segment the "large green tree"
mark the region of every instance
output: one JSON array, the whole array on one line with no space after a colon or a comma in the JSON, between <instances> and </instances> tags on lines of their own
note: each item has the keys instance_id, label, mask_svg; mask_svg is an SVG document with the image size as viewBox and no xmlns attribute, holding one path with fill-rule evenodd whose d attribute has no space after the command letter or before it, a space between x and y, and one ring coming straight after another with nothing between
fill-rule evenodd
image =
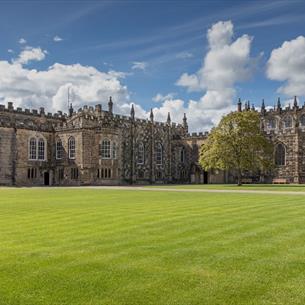
<instances>
[{"instance_id":1,"label":"large green tree","mask_svg":"<svg viewBox=\"0 0 305 305\"><path fill-rule=\"evenodd\" d=\"M249 110L241 112L233 112L223 117L218 126L212 129L205 143L202 145L200 155L200 165L206 170L213 169L230 170L236 174L238 185L242 185L242 176L244 172L263 172L272 168L273 164L273 145L266 137L260 127L260 117L258 112Z\"/></svg>"}]
</instances>

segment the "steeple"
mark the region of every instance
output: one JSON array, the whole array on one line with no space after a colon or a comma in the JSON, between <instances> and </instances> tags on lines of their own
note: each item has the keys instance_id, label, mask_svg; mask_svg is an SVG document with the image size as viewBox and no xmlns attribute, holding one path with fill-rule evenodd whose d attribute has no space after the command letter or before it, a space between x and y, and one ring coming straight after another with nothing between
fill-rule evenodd
<instances>
[{"instance_id":1,"label":"steeple","mask_svg":"<svg viewBox=\"0 0 305 305\"><path fill-rule=\"evenodd\" d=\"M113 105L112 98L110 95L108 105L108 112L111 114L113 114Z\"/></svg>"},{"instance_id":2,"label":"steeple","mask_svg":"<svg viewBox=\"0 0 305 305\"><path fill-rule=\"evenodd\" d=\"M242 103L240 97L238 100L237 107L237 111L240 112L242 111Z\"/></svg>"},{"instance_id":3,"label":"steeple","mask_svg":"<svg viewBox=\"0 0 305 305\"><path fill-rule=\"evenodd\" d=\"M135 114L134 105L132 104L131 108L130 115L133 121L135 118Z\"/></svg>"},{"instance_id":4,"label":"steeple","mask_svg":"<svg viewBox=\"0 0 305 305\"><path fill-rule=\"evenodd\" d=\"M170 125L171 121L170 112L168 112L167 120L167 124Z\"/></svg>"},{"instance_id":5,"label":"steeple","mask_svg":"<svg viewBox=\"0 0 305 305\"><path fill-rule=\"evenodd\" d=\"M255 107L253 103L251 109L253 111L255 111Z\"/></svg>"},{"instance_id":6,"label":"steeple","mask_svg":"<svg viewBox=\"0 0 305 305\"><path fill-rule=\"evenodd\" d=\"M151 107L150 116L150 121L153 122L154 118L154 116L152 108Z\"/></svg>"},{"instance_id":7,"label":"steeple","mask_svg":"<svg viewBox=\"0 0 305 305\"><path fill-rule=\"evenodd\" d=\"M298 108L298 105L297 98L295 95L294 99L293 108L296 109Z\"/></svg>"},{"instance_id":8,"label":"steeple","mask_svg":"<svg viewBox=\"0 0 305 305\"><path fill-rule=\"evenodd\" d=\"M248 100L247 110L249 111L250 109L250 101Z\"/></svg>"}]
</instances>

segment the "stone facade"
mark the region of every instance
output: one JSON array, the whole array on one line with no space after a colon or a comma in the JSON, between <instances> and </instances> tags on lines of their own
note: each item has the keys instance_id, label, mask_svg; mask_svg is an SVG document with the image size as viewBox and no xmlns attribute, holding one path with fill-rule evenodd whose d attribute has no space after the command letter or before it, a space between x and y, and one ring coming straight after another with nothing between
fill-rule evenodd
<instances>
[{"instance_id":1,"label":"stone facade","mask_svg":"<svg viewBox=\"0 0 305 305\"><path fill-rule=\"evenodd\" d=\"M0 185L7 185L27 186L36 185L108 185L131 184L180 183L223 183L227 180L223 172L216 171L208 173L203 171L198 163L198 155L200 147L207 137L207 133L188 134L187 120L184 116L182 124L172 123L169 115L166 123L156 122L151 111L150 118L145 120L136 118L133 106L129 117L113 114L113 103L110 97L107 110L103 110L101 106L89 107L85 106L76 112L70 107L68 115L61 112L56 114L46 113L42 107L39 111L19 108L15 109L12 103L8 103L7 107L0 105Z\"/></svg>"},{"instance_id":2,"label":"stone facade","mask_svg":"<svg viewBox=\"0 0 305 305\"><path fill-rule=\"evenodd\" d=\"M283 108L279 98L276 107L267 111L263 100L261 111L261 127L265 132L267 137L271 139L275 146L274 156L275 160L275 172L270 177L266 177L266 181L270 182L274 179L281 179L285 180L289 183L305 183L305 106L299 107L295 96L293 104ZM247 107L249 110L249 105Z\"/></svg>"}]
</instances>

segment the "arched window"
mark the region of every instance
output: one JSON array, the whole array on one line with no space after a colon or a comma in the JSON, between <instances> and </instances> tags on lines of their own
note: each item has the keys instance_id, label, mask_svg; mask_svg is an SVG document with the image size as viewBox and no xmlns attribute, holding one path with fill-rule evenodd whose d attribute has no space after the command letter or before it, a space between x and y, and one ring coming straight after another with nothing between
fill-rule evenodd
<instances>
[{"instance_id":1,"label":"arched window","mask_svg":"<svg viewBox=\"0 0 305 305\"><path fill-rule=\"evenodd\" d=\"M303 114L300 118L300 124L301 126L305 126L305 114Z\"/></svg>"},{"instance_id":2,"label":"arched window","mask_svg":"<svg viewBox=\"0 0 305 305\"><path fill-rule=\"evenodd\" d=\"M63 158L63 147L62 142L59 138L59 140L57 140L56 145L56 159L60 160L61 159Z\"/></svg>"},{"instance_id":3,"label":"arched window","mask_svg":"<svg viewBox=\"0 0 305 305\"><path fill-rule=\"evenodd\" d=\"M138 145L137 156L137 163L140 164L144 164L145 156L145 150L144 145L141 141Z\"/></svg>"},{"instance_id":4,"label":"arched window","mask_svg":"<svg viewBox=\"0 0 305 305\"><path fill-rule=\"evenodd\" d=\"M276 120L273 118L271 118L268 122L268 128L271 129L275 129L276 127Z\"/></svg>"},{"instance_id":5,"label":"arched window","mask_svg":"<svg viewBox=\"0 0 305 305\"><path fill-rule=\"evenodd\" d=\"M69 159L75 159L76 153L75 139L74 137L70 137L68 141L68 151Z\"/></svg>"},{"instance_id":6,"label":"arched window","mask_svg":"<svg viewBox=\"0 0 305 305\"><path fill-rule=\"evenodd\" d=\"M156 150L156 164L158 165L162 165L163 157L163 148L161 143L157 143Z\"/></svg>"},{"instance_id":7,"label":"arched window","mask_svg":"<svg viewBox=\"0 0 305 305\"><path fill-rule=\"evenodd\" d=\"M291 116L287 116L284 120L284 127L287 128L291 128L292 126L292 120Z\"/></svg>"},{"instance_id":8,"label":"arched window","mask_svg":"<svg viewBox=\"0 0 305 305\"><path fill-rule=\"evenodd\" d=\"M183 163L185 162L185 149L183 146L180 151L180 162Z\"/></svg>"},{"instance_id":9,"label":"arched window","mask_svg":"<svg viewBox=\"0 0 305 305\"><path fill-rule=\"evenodd\" d=\"M116 159L117 155L117 147L116 142L113 142L112 145L112 159Z\"/></svg>"},{"instance_id":10,"label":"arched window","mask_svg":"<svg viewBox=\"0 0 305 305\"><path fill-rule=\"evenodd\" d=\"M276 146L275 155L275 163L277 166L281 166L285 165L286 157L285 155L286 153L284 145L280 143Z\"/></svg>"},{"instance_id":11,"label":"arched window","mask_svg":"<svg viewBox=\"0 0 305 305\"><path fill-rule=\"evenodd\" d=\"M106 139L102 141L101 146L101 154L100 152L102 159L110 159L111 157L111 144L109 140L107 139Z\"/></svg>"},{"instance_id":12,"label":"arched window","mask_svg":"<svg viewBox=\"0 0 305 305\"><path fill-rule=\"evenodd\" d=\"M36 160L37 158L37 145L36 138L31 138L29 142L29 160Z\"/></svg>"},{"instance_id":13,"label":"arched window","mask_svg":"<svg viewBox=\"0 0 305 305\"><path fill-rule=\"evenodd\" d=\"M45 142L43 138L39 138L38 143L38 160L45 160Z\"/></svg>"}]
</instances>

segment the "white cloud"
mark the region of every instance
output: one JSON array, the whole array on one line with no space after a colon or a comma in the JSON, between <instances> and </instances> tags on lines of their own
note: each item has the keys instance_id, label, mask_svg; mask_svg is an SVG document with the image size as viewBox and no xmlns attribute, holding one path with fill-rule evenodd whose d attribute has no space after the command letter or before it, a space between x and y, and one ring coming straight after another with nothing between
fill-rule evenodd
<instances>
[{"instance_id":1,"label":"white cloud","mask_svg":"<svg viewBox=\"0 0 305 305\"><path fill-rule=\"evenodd\" d=\"M167 100L160 109L163 118L165 118L166 112L170 108L169 104L173 103L176 114L186 112L189 118L189 123L191 130L195 130L208 129L218 122L222 115L236 108L232 101L236 98L236 91L234 87L237 82L244 81L250 77L252 72L253 59L250 57L250 53L252 38L247 35L240 36L234 40L234 28L231 21L221 21L211 26L207 33L207 37L209 45L208 51L204 58L202 66L198 72L194 74L183 73L176 83L176 85L184 87L189 91L200 91L204 93L198 101L190 100L187 106L179 100Z\"/></svg>"},{"instance_id":2,"label":"white cloud","mask_svg":"<svg viewBox=\"0 0 305 305\"><path fill-rule=\"evenodd\" d=\"M279 92L290 96L297 95L305 96L305 36L300 36L290 41L286 41L278 48L273 50L267 63L267 68L266 72L268 79L275 80L284 82L283 86L278 89Z\"/></svg>"},{"instance_id":3,"label":"white cloud","mask_svg":"<svg viewBox=\"0 0 305 305\"><path fill-rule=\"evenodd\" d=\"M199 79L197 75L190 75L187 73L183 73L179 79L177 80L176 85L184 87L186 87L189 92L200 91L203 89L200 86Z\"/></svg>"},{"instance_id":4,"label":"white cloud","mask_svg":"<svg viewBox=\"0 0 305 305\"><path fill-rule=\"evenodd\" d=\"M7 53L14 53L14 50L10 49L6 50L9 52Z\"/></svg>"},{"instance_id":5,"label":"white cloud","mask_svg":"<svg viewBox=\"0 0 305 305\"><path fill-rule=\"evenodd\" d=\"M184 51L185 52L181 52L177 54L176 53L176 58L181 59L186 59L194 57L192 56L194 55L190 52Z\"/></svg>"},{"instance_id":6,"label":"white cloud","mask_svg":"<svg viewBox=\"0 0 305 305\"><path fill-rule=\"evenodd\" d=\"M43 50L39 47L35 48L27 46L24 50L23 49L20 53L17 59L14 60L15 63L23 64L27 64L31 61L41 61L46 58L45 57L48 52L45 50Z\"/></svg>"},{"instance_id":7,"label":"white cloud","mask_svg":"<svg viewBox=\"0 0 305 305\"><path fill-rule=\"evenodd\" d=\"M152 99L153 101L158 103L159 102L164 102L166 100L173 99L173 97L177 94L173 93L168 93L167 95L163 95L159 93L155 95Z\"/></svg>"},{"instance_id":8,"label":"white cloud","mask_svg":"<svg viewBox=\"0 0 305 305\"><path fill-rule=\"evenodd\" d=\"M93 105L99 103L103 104L103 108L107 107L109 96L112 96L114 101L114 111L121 113L130 113L122 105L129 103L130 97L126 86L122 85L120 78L124 76L124 73L111 71L107 73L100 71L93 67L87 66L83 66L79 64L67 65L56 63L45 70L40 71L33 69L29 69L15 62L11 63L7 61L0 61L0 102L5 103L12 101L17 106L33 108L45 107L49 111L66 110L67 106L67 97L68 87L73 93L73 104L76 109L86 104ZM142 107L137 107L138 111Z\"/></svg>"},{"instance_id":9,"label":"white cloud","mask_svg":"<svg viewBox=\"0 0 305 305\"><path fill-rule=\"evenodd\" d=\"M26 44L27 42L24 38L20 38L18 42L20 43L18 44Z\"/></svg>"},{"instance_id":10,"label":"white cloud","mask_svg":"<svg viewBox=\"0 0 305 305\"><path fill-rule=\"evenodd\" d=\"M148 64L146 62L142 62L136 61L134 62L132 62L132 66L131 69L134 70L142 70L142 71L146 70Z\"/></svg>"},{"instance_id":11,"label":"white cloud","mask_svg":"<svg viewBox=\"0 0 305 305\"><path fill-rule=\"evenodd\" d=\"M63 39L59 36L57 35L53 37L53 41L56 42L61 42Z\"/></svg>"}]
</instances>

